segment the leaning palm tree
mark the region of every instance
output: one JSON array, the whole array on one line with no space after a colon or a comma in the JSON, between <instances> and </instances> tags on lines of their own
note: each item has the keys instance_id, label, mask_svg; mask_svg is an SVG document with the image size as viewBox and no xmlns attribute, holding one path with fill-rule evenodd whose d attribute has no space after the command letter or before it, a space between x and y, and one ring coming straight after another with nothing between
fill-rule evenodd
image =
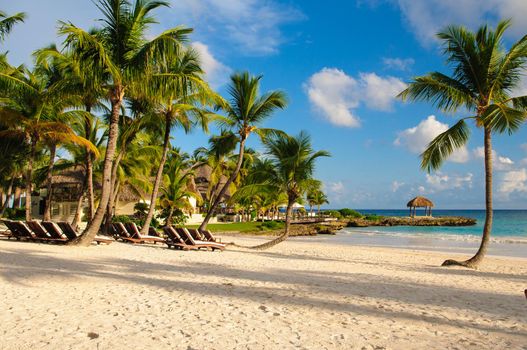
<instances>
[{"instance_id":1,"label":"leaning palm tree","mask_svg":"<svg viewBox=\"0 0 527 350\"><path fill-rule=\"evenodd\" d=\"M59 34L66 36L65 43L66 49L70 51L79 64L80 72L89 72L93 78L97 78L99 83L106 88L106 95L111 105L111 113L106 151L103 168L103 178L99 205L93 218L81 236L73 244L89 245L99 230L105 214L110 198L112 181L111 177L113 160L115 155L119 130L118 126L120 113L124 98L128 87L146 77L151 70L153 63L177 52L192 30L187 28L177 27L165 31L158 36L151 40L146 39L151 25L157 21L151 14L153 10L169 5L167 1L147 0L136 0L133 5L129 0L99 0L95 3L103 15L103 27L98 30L88 32L70 23L60 22Z\"/></svg>"},{"instance_id":2,"label":"leaning palm tree","mask_svg":"<svg viewBox=\"0 0 527 350\"><path fill-rule=\"evenodd\" d=\"M313 178L316 160L321 157L327 157L331 155L326 151L314 151L311 144L311 140L308 134L301 132L297 137L278 135L269 137L263 140L267 156L262 160L257 160L248 180L253 183L240 188L233 197L245 197L259 193L285 193L287 197L285 228L284 233L275 239L251 248L260 249L266 249L286 240L289 235L293 205L311 189L320 187L320 181Z\"/></svg>"},{"instance_id":3,"label":"leaning palm tree","mask_svg":"<svg viewBox=\"0 0 527 350\"><path fill-rule=\"evenodd\" d=\"M509 27L510 21L501 21L494 30L483 25L475 34L463 27L451 26L438 34L438 38L444 42L444 53L453 70L452 76L436 72L415 78L399 96L404 100L431 102L440 109L447 112L455 112L462 107L474 114L460 120L449 129L436 137L421 155L422 161L421 166L429 172L438 169L453 151L465 145L469 138L470 130L466 121L473 120L476 126L483 129L484 137L484 151L486 214L481 244L476 254L466 261L446 260L443 265L458 265L475 268L481 263L487 251L492 228L493 213L492 198L492 133L511 133L520 127L526 116L527 96L511 97L518 85L527 63L527 36L514 43L508 51L504 49L502 39L504 32Z\"/></svg>"},{"instance_id":4,"label":"leaning palm tree","mask_svg":"<svg viewBox=\"0 0 527 350\"><path fill-rule=\"evenodd\" d=\"M10 33L16 23L23 22L25 18L25 13L22 12L9 16L4 12L0 10L0 42L4 40L6 36Z\"/></svg>"},{"instance_id":5,"label":"leaning palm tree","mask_svg":"<svg viewBox=\"0 0 527 350\"><path fill-rule=\"evenodd\" d=\"M262 76L251 77L247 71L243 73L237 73L231 76L231 82L229 87L230 103L222 107L227 115L222 124L229 129L236 135L239 146L238 159L235 169L222 187L217 197L210 205L204 220L200 226L200 230L205 229L210 219L221 202L228 188L237 177L243 162L245 146L247 140L251 133L255 132L261 135L270 135L274 132L269 129L258 129L259 125L268 118L278 109L284 109L287 103L285 93L278 91L273 91L259 96L259 87Z\"/></svg>"}]
</instances>

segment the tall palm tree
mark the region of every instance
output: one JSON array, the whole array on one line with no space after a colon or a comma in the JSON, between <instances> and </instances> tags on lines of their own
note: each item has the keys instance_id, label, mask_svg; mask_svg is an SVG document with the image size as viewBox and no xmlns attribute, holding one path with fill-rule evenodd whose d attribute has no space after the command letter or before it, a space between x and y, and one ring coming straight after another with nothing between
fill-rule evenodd
<instances>
[{"instance_id":1,"label":"tall palm tree","mask_svg":"<svg viewBox=\"0 0 527 350\"><path fill-rule=\"evenodd\" d=\"M0 119L2 124L9 128L0 132L0 135L5 136L23 138L30 146L30 153L28 159L26 178L26 221L31 220L31 198L33 174L33 164L39 144L43 142L52 146L52 154L55 144L73 142L98 152L93 145L85 139L76 135L69 126L62 122L55 120L66 120L80 112L76 111L62 111L70 105L69 96L64 94L58 83L54 82L49 74L43 72L38 65L33 72L26 69L14 70L9 73L0 72L0 84L9 97L0 109ZM53 170L54 155L51 154L49 170Z\"/></svg>"},{"instance_id":2,"label":"tall palm tree","mask_svg":"<svg viewBox=\"0 0 527 350\"><path fill-rule=\"evenodd\" d=\"M61 22L59 34L66 36L65 44L66 48L71 51L80 67L80 72L89 72L95 76L100 84L106 87L106 95L111 105L111 113L106 151L104 162L102 187L99 205L93 219L81 236L73 244L89 245L99 230L110 199L112 183L111 175L119 131L118 126L121 107L128 87L146 77L152 69L153 63L171 55L181 49L181 44L186 41L191 29L180 27L168 29L152 40L147 39L149 27L156 22L151 13L156 9L169 5L167 1L145 0L136 0L133 4L126 0L99 0L95 3L103 15L103 27L96 31L88 32L70 23Z\"/></svg>"},{"instance_id":3,"label":"tall palm tree","mask_svg":"<svg viewBox=\"0 0 527 350\"><path fill-rule=\"evenodd\" d=\"M475 114L466 118L462 118L449 129L436 137L421 155L422 161L421 166L429 172L438 169L454 150L464 146L469 138L470 130L466 120L473 120L476 126L483 129L484 139L485 190L486 200L486 215L481 244L476 254L466 261L446 260L443 265L458 265L475 268L481 263L487 251L491 233L493 217L492 194L492 133L511 133L520 127L526 116L527 96L515 97L511 96L517 86L527 65L527 35L513 44L507 52L504 48L502 38L505 31L510 25L510 21L501 21L494 30L482 25L475 34L463 27L451 26L438 34L438 38L442 41L447 62L453 68L453 75L449 76L439 72L434 72L415 78L399 96L404 100L419 101L428 101L444 111L453 112L463 108Z\"/></svg>"},{"instance_id":4,"label":"tall palm tree","mask_svg":"<svg viewBox=\"0 0 527 350\"><path fill-rule=\"evenodd\" d=\"M0 42L2 42L9 33L10 33L14 26L16 24L24 21L26 15L22 12L9 16L4 12L0 10Z\"/></svg>"},{"instance_id":5,"label":"tall palm tree","mask_svg":"<svg viewBox=\"0 0 527 350\"><path fill-rule=\"evenodd\" d=\"M258 127L278 109L284 109L287 103L285 93L278 91L273 91L259 96L259 87L262 76L252 76L247 72L243 73L236 73L231 76L231 82L228 89L230 97L229 104L222 106L227 115L223 122L223 126L230 130L236 135L239 146L238 158L235 170L231 174L221 189L216 199L210 205L204 220L200 226L200 230L205 229L210 219L223 198L227 190L238 174L243 163L245 147L246 142L251 133L255 132L261 135L272 135L271 129L259 129Z\"/></svg>"},{"instance_id":6,"label":"tall palm tree","mask_svg":"<svg viewBox=\"0 0 527 350\"><path fill-rule=\"evenodd\" d=\"M285 135L271 136L263 140L267 157L262 160L257 160L250 176L252 184L245 186L237 191L234 196L245 196L263 192L285 193L287 196L286 221L284 233L276 239L254 247L256 249L265 249L273 246L287 239L289 233L293 206L295 202L304 196L310 189L320 187L320 181L313 179L316 160L321 157L327 157L331 155L326 151L314 151L311 144L311 140L308 134L302 132L296 137Z\"/></svg>"},{"instance_id":7,"label":"tall palm tree","mask_svg":"<svg viewBox=\"0 0 527 350\"><path fill-rule=\"evenodd\" d=\"M168 212L165 225L171 225L172 223L174 211L178 209L181 210L191 210L192 206L190 204L189 199L194 198L199 202L201 199L199 192L194 188L192 178L194 174L192 169L189 170L189 164L185 157L175 150L174 150L167 163L167 167L163 179L161 190L160 206Z\"/></svg>"},{"instance_id":8,"label":"tall palm tree","mask_svg":"<svg viewBox=\"0 0 527 350\"><path fill-rule=\"evenodd\" d=\"M170 132L176 127L182 128L188 133L194 126L198 125L207 132L209 114L200 107L207 104L211 105L222 102L221 98L213 91L203 79L203 73L197 53L188 48L166 59L158 65L158 69L151 79L148 89L150 93L148 97L154 104L154 110L153 114L164 127L163 146L163 153L157 170L151 195L151 204L143 225L141 233L147 235L155 209L155 203L163 176L163 171L170 147ZM167 79L164 73L170 73ZM144 82L141 87L145 86Z\"/></svg>"}]
</instances>

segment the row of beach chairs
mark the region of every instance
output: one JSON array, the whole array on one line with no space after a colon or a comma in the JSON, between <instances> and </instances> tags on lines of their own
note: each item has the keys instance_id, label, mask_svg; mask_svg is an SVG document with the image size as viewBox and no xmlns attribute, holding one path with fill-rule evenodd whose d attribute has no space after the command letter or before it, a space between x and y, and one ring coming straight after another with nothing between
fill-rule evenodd
<instances>
[{"instance_id":1,"label":"row of beach chairs","mask_svg":"<svg viewBox=\"0 0 527 350\"><path fill-rule=\"evenodd\" d=\"M113 238L105 236L96 236L94 240L97 244L103 243L107 244L111 243L114 239L133 244L154 243L152 244L160 243L165 244L170 248L185 250L196 250L203 249L224 251L225 245L208 230L200 230L189 228L168 226L163 228L163 233L158 232L155 228L151 227L149 231L149 235L144 235L140 234L141 228L134 223L113 223L110 227ZM2 222L7 226L8 231L2 233L2 235L19 240L24 240L49 243L66 243L78 237L79 233L75 230L71 224L66 222L27 221L29 222L6 220Z\"/></svg>"},{"instance_id":2,"label":"row of beach chairs","mask_svg":"<svg viewBox=\"0 0 527 350\"><path fill-rule=\"evenodd\" d=\"M8 231L2 233L2 235L19 240L25 240L50 243L66 243L77 238L79 234L69 222L61 222L31 221L25 222L21 221L3 220L4 223L8 229ZM110 244L113 240L109 238L100 236L96 236L94 240L97 244Z\"/></svg>"},{"instance_id":3,"label":"row of beach chairs","mask_svg":"<svg viewBox=\"0 0 527 350\"><path fill-rule=\"evenodd\" d=\"M226 247L219 239L215 238L209 230L204 230L200 231L196 229L186 228L183 227L179 228L172 226L167 226L163 228L164 236L151 227L149 231L149 235L141 235L139 226L134 223L113 223L111 226L112 233L116 239L124 242L137 244L146 243L164 243L170 248L185 250L195 250L202 249L223 251Z\"/></svg>"}]
</instances>

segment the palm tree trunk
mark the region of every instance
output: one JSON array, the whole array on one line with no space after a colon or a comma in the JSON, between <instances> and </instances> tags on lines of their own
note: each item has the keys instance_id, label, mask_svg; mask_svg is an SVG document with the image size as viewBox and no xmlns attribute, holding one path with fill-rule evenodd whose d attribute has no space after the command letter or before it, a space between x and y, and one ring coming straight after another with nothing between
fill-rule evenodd
<instances>
[{"instance_id":1,"label":"palm tree trunk","mask_svg":"<svg viewBox=\"0 0 527 350\"><path fill-rule=\"evenodd\" d=\"M150 225L155 211L155 207L158 193L163 174L164 167L166 162L170 144L170 140L171 118L167 114L165 124L165 131L163 148L163 152L157 172L151 196L149 210L145 219L145 221L141 230L141 235L148 235Z\"/></svg>"},{"instance_id":2,"label":"palm tree trunk","mask_svg":"<svg viewBox=\"0 0 527 350\"><path fill-rule=\"evenodd\" d=\"M51 221L51 210L52 188L52 183L54 163L55 158L56 154L56 144L52 144L50 147L50 159L48 167L47 180L47 192L45 202L43 218L44 221Z\"/></svg>"},{"instance_id":3,"label":"palm tree trunk","mask_svg":"<svg viewBox=\"0 0 527 350\"><path fill-rule=\"evenodd\" d=\"M290 229L292 212L292 209L296 199L293 195L288 198L287 210L286 208L285 228L284 233L275 239L265 243L255 246L249 248L260 250L267 249L276 245L284 241L288 238Z\"/></svg>"},{"instance_id":4,"label":"palm tree trunk","mask_svg":"<svg viewBox=\"0 0 527 350\"><path fill-rule=\"evenodd\" d=\"M3 217L4 214L9 204L10 197L12 196L13 187L15 178L16 177L12 176L7 189L5 201L3 204L0 214L0 218Z\"/></svg>"},{"instance_id":5,"label":"palm tree trunk","mask_svg":"<svg viewBox=\"0 0 527 350\"><path fill-rule=\"evenodd\" d=\"M241 168L243 162L244 150L246 140L246 136L240 138L239 155L237 165L234 171L226 182L221 189L218 195L214 201L209 208L209 209L204 220L200 226L198 230L202 230L206 229L207 225L211 218L217 207L220 203L228 188L234 180L238 174Z\"/></svg>"},{"instance_id":6,"label":"palm tree trunk","mask_svg":"<svg viewBox=\"0 0 527 350\"><path fill-rule=\"evenodd\" d=\"M112 112L110 120L108 139L103 169L103 178L102 183L101 196L97 210L93 218L81 236L70 243L71 244L87 246L91 244L95 236L98 232L102 223L106 211L106 207L110 198L112 165L114 159L119 131L118 123L119 121L120 111L124 94L124 90L122 86L118 86L114 88L110 97L112 108Z\"/></svg>"},{"instance_id":7,"label":"palm tree trunk","mask_svg":"<svg viewBox=\"0 0 527 350\"><path fill-rule=\"evenodd\" d=\"M463 266L471 268L477 268L487 253L492 228L493 216L492 184L493 175L492 172L492 153L491 130L489 127L485 127L484 132L485 174L485 184L486 206L486 214L481 243L477 253L471 258L465 261L447 260L441 266L449 266L454 265Z\"/></svg>"},{"instance_id":8,"label":"palm tree trunk","mask_svg":"<svg viewBox=\"0 0 527 350\"><path fill-rule=\"evenodd\" d=\"M81 192L77 201L76 210L74 218L72 222L72 224L76 230L79 227L82 219L82 205L85 194L84 187L81 191Z\"/></svg>"},{"instance_id":9,"label":"palm tree trunk","mask_svg":"<svg viewBox=\"0 0 527 350\"><path fill-rule=\"evenodd\" d=\"M13 208L20 208L21 206L21 196L22 190L20 187L16 186L15 188L14 199Z\"/></svg>"},{"instance_id":10,"label":"palm tree trunk","mask_svg":"<svg viewBox=\"0 0 527 350\"><path fill-rule=\"evenodd\" d=\"M31 204L32 178L33 166L36 150L36 140L32 138L31 145L30 157L28 161L28 165L26 181L26 204L25 213L26 221L31 221L32 216L31 213L32 209Z\"/></svg>"},{"instance_id":11,"label":"palm tree trunk","mask_svg":"<svg viewBox=\"0 0 527 350\"><path fill-rule=\"evenodd\" d=\"M169 215L167 217L165 224L165 226L171 226L172 224L174 208L171 207L169 211Z\"/></svg>"},{"instance_id":12,"label":"palm tree trunk","mask_svg":"<svg viewBox=\"0 0 527 350\"><path fill-rule=\"evenodd\" d=\"M87 189L88 205L88 209L87 218L89 223L91 221L94 215L95 208L94 201L93 178L93 163L92 154L88 149L86 152L86 169ZM85 122L85 138L90 141L91 135L91 126L87 119ZM91 106L86 104L86 111L91 114Z\"/></svg>"},{"instance_id":13,"label":"palm tree trunk","mask_svg":"<svg viewBox=\"0 0 527 350\"><path fill-rule=\"evenodd\" d=\"M86 157L86 171L87 171L86 175L87 187L88 206L88 210L87 217L89 223L94 215L94 198L93 175L93 167L92 154L88 150Z\"/></svg>"}]
</instances>

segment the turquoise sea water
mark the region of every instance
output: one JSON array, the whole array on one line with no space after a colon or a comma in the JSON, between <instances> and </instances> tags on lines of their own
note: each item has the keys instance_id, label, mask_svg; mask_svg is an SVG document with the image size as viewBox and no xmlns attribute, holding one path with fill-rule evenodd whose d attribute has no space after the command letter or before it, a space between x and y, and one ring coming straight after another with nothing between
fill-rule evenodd
<instances>
[{"instance_id":1,"label":"turquoise sea water","mask_svg":"<svg viewBox=\"0 0 527 350\"><path fill-rule=\"evenodd\" d=\"M477 224L473 226L459 227L424 227L406 226L351 228L344 228L335 236L319 236L311 238L329 243L387 247L460 253L470 256L476 252L480 243L485 214L485 210L434 210L434 216L462 216L477 219ZM527 258L527 210L495 210L494 215L494 222L489 249L491 255ZM385 216L408 216L408 210L359 210L360 212Z\"/></svg>"},{"instance_id":2,"label":"turquoise sea water","mask_svg":"<svg viewBox=\"0 0 527 350\"><path fill-rule=\"evenodd\" d=\"M473 226L459 227L424 227L408 226L386 227L371 227L377 232L390 232L399 233L441 235L450 234L448 235L475 236L480 236L482 232L485 216L485 210L434 210L432 216L461 216L477 219L477 224ZM527 238L527 210L494 210L492 237L511 238L515 237L522 238ZM362 213L375 214L385 216L408 216L408 210L358 210ZM423 215L419 211L417 215Z\"/></svg>"}]
</instances>

